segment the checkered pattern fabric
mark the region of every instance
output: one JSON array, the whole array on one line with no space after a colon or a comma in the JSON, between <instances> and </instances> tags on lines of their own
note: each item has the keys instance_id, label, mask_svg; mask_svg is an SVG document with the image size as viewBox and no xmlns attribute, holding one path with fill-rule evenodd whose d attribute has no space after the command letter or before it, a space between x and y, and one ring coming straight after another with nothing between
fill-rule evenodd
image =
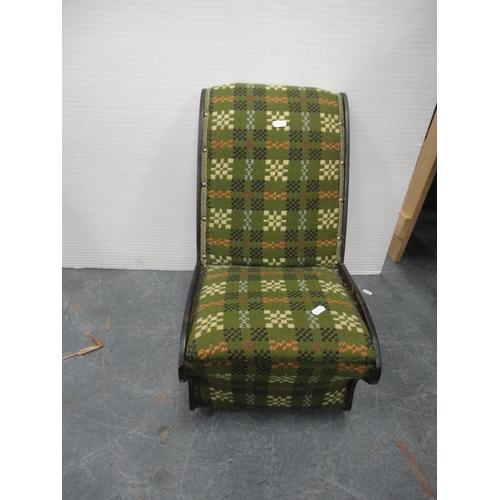
<instances>
[{"instance_id":1,"label":"checkered pattern fabric","mask_svg":"<svg viewBox=\"0 0 500 500\"><path fill-rule=\"evenodd\" d=\"M375 362L375 353L371 337L358 312L335 270L322 267L306 268L208 265L204 270L193 325L186 349L186 366L189 374L196 382L197 400L198 406L234 406L251 407L272 406L295 407L341 407L345 404L346 384L349 379L362 378L370 372ZM319 305L326 309L316 316L312 311Z\"/></svg>"},{"instance_id":2,"label":"checkered pattern fabric","mask_svg":"<svg viewBox=\"0 0 500 500\"><path fill-rule=\"evenodd\" d=\"M314 88L235 84L208 89L206 95L202 140L201 239L201 259L203 264L224 264L266 266L334 266L340 259L343 204L344 126L339 118L343 113L343 96Z\"/></svg>"},{"instance_id":3,"label":"checkered pattern fabric","mask_svg":"<svg viewBox=\"0 0 500 500\"><path fill-rule=\"evenodd\" d=\"M347 408L351 384L357 379L368 379L376 364L376 353L371 335L336 270L342 254L345 142L343 95L308 87L296 87L232 84L207 89L205 94L201 140L200 243L201 276L192 307L192 322L187 335L183 369L190 382L195 406L314 408ZM317 315L317 306L325 308Z\"/></svg>"}]
</instances>

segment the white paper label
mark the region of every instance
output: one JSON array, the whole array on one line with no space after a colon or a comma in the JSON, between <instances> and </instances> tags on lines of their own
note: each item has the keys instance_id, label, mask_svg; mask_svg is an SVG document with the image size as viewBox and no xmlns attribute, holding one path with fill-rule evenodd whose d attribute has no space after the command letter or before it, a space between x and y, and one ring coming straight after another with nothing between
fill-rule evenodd
<instances>
[{"instance_id":1,"label":"white paper label","mask_svg":"<svg viewBox=\"0 0 500 500\"><path fill-rule=\"evenodd\" d=\"M272 122L272 123L275 128L285 127L287 124L286 120L276 120Z\"/></svg>"},{"instance_id":2,"label":"white paper label","mask_svg":"<svg viewBox=\"0 0 500 500\"><path fill-rule=\"evenodd\" d=\"M366 289L363 289L362 291L367 294L370 295L372 295L372 292Z\"/></svg>"},{"instance_id":3,"label":"white paper label","mask_svg":"<svg viewBox=\"0 0 500 500\"><path fill-rule=\"evenodd\" d=\"M317 306L314 310L313 308L312 312L314 315L318 315L326 310L325 307L320 305L321 306Z\"/></svg>"}]
</instances>

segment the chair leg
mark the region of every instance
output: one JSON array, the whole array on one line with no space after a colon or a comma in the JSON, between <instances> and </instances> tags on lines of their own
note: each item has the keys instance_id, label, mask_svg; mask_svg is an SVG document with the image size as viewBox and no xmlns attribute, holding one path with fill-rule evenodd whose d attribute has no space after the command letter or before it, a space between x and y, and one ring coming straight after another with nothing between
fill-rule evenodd
<instances>
[{"instance_id":1,"label":"chair leg","mask_svg":"<svg viewBox=\"0 0 500 500\"><path fill-rule=\"evenodd\" d=\"M191 377L188 377L187 381L188 383L189 404L189 408L191 411L195 410L196 406L195 395L195 388L194 383Z\"/></svg>"}]
</instances>

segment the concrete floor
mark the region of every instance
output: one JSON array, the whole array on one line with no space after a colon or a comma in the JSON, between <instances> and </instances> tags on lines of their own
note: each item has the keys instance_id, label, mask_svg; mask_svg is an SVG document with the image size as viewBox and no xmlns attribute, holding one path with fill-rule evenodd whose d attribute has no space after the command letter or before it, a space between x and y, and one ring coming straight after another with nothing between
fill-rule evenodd
<instances>
[{"instance_id":1,"label":"concrete floor","mask_svg":"<svg viewBox=\"0 0 500 500\"><path fill-rule=\"evenodd\" d=\"M353 276L359 287L373 292L365 297L377 329L382 352L383 370L380 383L374 387L361 382L357 386L351 411L223 410L199 409L189 412L187 386L177 381L178 342L185 301L192 273L188 272L132 271L88 269L63 269L63 356L91 345L86 333L91 332L105 344L101 350L62 361L62 462L62 490L64 499L201 499L394 499L435 499L437 485L436 426L436 213L423 211L402 262L395 264L388 257L380 276Z\"/></svg>"}]
</instances>

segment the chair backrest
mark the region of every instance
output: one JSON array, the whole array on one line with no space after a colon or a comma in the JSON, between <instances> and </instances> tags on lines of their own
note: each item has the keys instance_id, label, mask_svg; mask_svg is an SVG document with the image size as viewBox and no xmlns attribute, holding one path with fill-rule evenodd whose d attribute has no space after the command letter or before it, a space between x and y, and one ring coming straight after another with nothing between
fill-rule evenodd
<instances>
[{"instance_id":1,"label":"chair backrest","mask_svg":"<svg viewBox=\"0 0 500 500\"><path fill-rule=\"evenodd\" d=\"M225 264L263 266L322 266L333 267L342 260L346 218L347 134L347 103L345 95L308 87L272 86L253 84L229 84L203 90L201 103L200 154L199 258L202 264Z\"/></svg>"}]
</instances>

